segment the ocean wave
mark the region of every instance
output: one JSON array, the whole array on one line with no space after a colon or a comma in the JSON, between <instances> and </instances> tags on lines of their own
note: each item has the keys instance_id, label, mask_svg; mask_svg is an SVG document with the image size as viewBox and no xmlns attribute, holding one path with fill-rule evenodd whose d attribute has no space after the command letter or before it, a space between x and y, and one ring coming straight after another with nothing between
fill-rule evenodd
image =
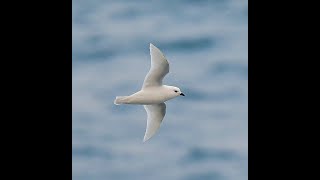
<instances>
[{"instance_id":1,"label":"ocean wave","mask_svg":"<svg viewBox=\"0 0 320 180\"><path fill-rule=\"evenodd\" d=\"M189 162L193 162L208 161L217 160L228 161L238 159L238 157L233 151L220 149L212 149L197 147L192 147L194 148L190 148L186 154L182 158L182 162L185 163L186 161Z\"/></svg>"}]
</instances>

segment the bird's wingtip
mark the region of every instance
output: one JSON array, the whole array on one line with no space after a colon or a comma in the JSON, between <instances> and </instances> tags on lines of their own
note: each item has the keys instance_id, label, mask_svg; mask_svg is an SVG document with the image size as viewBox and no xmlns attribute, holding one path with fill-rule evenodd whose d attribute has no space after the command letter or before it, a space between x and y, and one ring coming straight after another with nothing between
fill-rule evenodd
<instances>
[{"instance_id":1,"label":"bird's wingtip","mask_svg":"<svg viewBox=\"0 0 320 180\"><path fill-rule=\"evenodd\" d=\"M143 144L144 143L150 139L151 137L144 136L143 140Z\"/></svg>"},{"instance_id":2,"label":"bird's wingtip","mask_svg":"<svg viewBox=\"0 0 320 180\"><path fill-rule=\"evenodd\" d=\"M143 142L144 143L148 140L146 139L148 138L144 137Z\"/></svg>"}]
</instances>

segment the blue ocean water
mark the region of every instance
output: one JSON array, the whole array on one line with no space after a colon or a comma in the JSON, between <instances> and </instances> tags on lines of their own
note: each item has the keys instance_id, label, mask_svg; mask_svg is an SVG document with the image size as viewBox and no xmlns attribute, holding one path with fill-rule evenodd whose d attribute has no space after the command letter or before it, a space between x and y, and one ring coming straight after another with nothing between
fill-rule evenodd
<instances>
[{"instance_id":1,"label":"blue ocean water","mask_svg":"<svg viewBox=\"0 0 320 180\"><path fill-rule=\"evenodd\" d=\"M243 180L248 179L248 19L248 0L163 0L143 1L119 0L115 1L99 0L73 0L72 9L73 22L72 27L72 59L73 63L72 82L72 106L73 110L72 129L72 175L74 180L93 180L122 179L139 180L144 179L161 180L165 179L184 180ZM128 95L139 90L150 65L149 42L154 44L163 51L170 63L170 72L164 79L165 84L178 86L187 95L167 102L167 112L159 132L151 139L145 143L142 142L146 125L146 114L143 106L115 106L113 102L116 95Z\"/></svg>"}]
</instances>

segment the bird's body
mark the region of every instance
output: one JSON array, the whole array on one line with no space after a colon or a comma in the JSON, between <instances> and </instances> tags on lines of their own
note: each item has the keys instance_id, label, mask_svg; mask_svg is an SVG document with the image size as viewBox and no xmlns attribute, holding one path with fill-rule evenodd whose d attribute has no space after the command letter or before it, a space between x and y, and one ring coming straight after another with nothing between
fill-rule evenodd
<instances>
[{"instance_id":1,"label":"bird's body","mask_svg":"<svg viewBox=\"0 0 320 180\"><path fill-rule=\"evenodd\" d=\"M163 86L155 87L151 87L143 89L129 96L122 96L120 102L117 102L116 100L115 104L138 104L142 105L159 104L167 101L177 96L175 95L177 94L169 93L173 90L171 90L172 86L171 86L161 85Z\"/></svg>"},{"instance_id":2,"label":"bird's body","mask_svg":"<svg viewBox=\"0 0 320 180\"><path fill-rule=\"evenodd\" d=\"M114 102L114 104L118 105L123 104L134 104L143 105L146 111L148 116L146 132L145 131L144 141L150 139L156 132L158 130L166 112L166 106L164 102L181 95L184 96L180 89L174 86L162 85L162 81L164 77L169 71L169 64L167 60L161 51L150 43L151 65L150 70L145 78L143 85L141 90L129 96L117 96Z\"/></svg>"}]
</instances>

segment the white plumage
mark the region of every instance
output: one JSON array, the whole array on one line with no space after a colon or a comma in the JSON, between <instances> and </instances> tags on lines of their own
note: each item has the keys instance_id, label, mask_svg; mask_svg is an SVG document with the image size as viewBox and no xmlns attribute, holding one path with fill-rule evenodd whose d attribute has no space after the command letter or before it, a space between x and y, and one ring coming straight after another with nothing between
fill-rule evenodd
<instances>
[{"instance_id":1,"label":"white plumage","mask_svg":"<svg viewBox=\"0 0 320 180\"><path fill-rule=\"evenodd\" d=\"M162 85L162 81L165 75L169 73L169 64L166 58L162 52L156 47L152 44L150 44L151 66L149 71L144 80L144 82L141 90L129 96L117 96L114 102L114 104L118 105L123 104L138 104L143 105L147 113L147 125L143 141L144 142L151 138L157 131L159 129L166 112L166 105L164 102L180 95L184 96L184 95L179 88L172 86Z\"/></svg>"}]
</instances>

